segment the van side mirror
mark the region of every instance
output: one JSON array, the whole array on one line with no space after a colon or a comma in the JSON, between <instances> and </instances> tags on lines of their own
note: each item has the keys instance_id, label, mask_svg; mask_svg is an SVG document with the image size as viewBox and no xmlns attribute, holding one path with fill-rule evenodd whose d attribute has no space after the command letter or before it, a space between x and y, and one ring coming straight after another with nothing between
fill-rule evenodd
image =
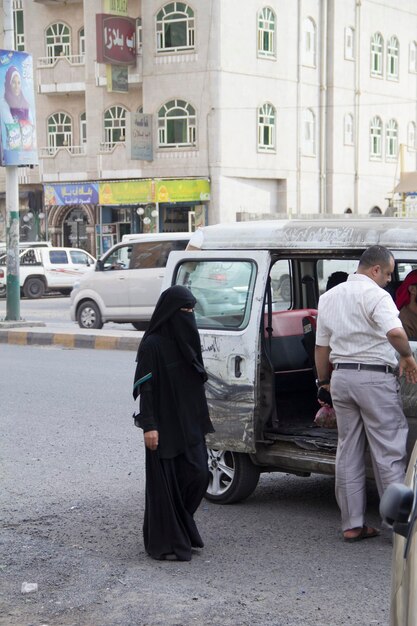
<instances>
[{"instance_id":1,"label":"van side mirror","mask_svg":"<svg viewBox=\"0 0 417 626\"><path fill-rule=\"evenodd\" d=\"M409 518L413 507L414 497L414 493L412 489L400 483L395 483L388 486L381 499L380 506L380 512L381 516L388 524L393 526L393 531L407 538L409 527Z\"/></svg>"},{"instance_id":2,"label":"van side mirror","mask_svg":"<svg viewBox=\"0 0 417 626\"><path fill-rule=\"evenodd\" d=\"M96 262L96 271L103 271L104 267L103 261L100 259L99 258Z\"/></svg>"}]
</instances>

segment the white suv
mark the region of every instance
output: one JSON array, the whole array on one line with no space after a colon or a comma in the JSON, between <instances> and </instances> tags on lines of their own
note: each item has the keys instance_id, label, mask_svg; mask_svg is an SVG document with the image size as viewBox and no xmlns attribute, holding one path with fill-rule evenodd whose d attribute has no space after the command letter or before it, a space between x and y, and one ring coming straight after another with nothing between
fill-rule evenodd
<instances>
[{"instance_id":1,"label":"white suv","mask_svg":"<svg viewBox=\"0 0 417 626\"><path fill-rule=\"evenodd\" d=\"M96 271L85 276L76 283L71 294L71 319L78 322L80 328L101 329L104 322L132 323L135 328L142 329L145 323L149 321L160 293L162 283L169 252L185 250L191 234L183 232L135 235L126 236L122 242L112 247L96 264Z\"/></svg>"}]
</instances>

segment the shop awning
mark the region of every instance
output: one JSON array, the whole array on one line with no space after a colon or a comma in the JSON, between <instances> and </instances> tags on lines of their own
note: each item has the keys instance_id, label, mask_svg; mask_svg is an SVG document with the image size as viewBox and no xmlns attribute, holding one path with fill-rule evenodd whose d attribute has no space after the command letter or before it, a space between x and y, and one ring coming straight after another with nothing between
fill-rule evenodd
<instances>
[{"instance_id":1,"label":"shop awning","mask_svg":"<svg viewBox=\"0 0 417 626\"><path fill-rule=\"evenodd\" d=\"M400 181L394 189L394 193L417 193L417 171L410 172L404 172L400 174Z\"/></svg>"}]
</instances>

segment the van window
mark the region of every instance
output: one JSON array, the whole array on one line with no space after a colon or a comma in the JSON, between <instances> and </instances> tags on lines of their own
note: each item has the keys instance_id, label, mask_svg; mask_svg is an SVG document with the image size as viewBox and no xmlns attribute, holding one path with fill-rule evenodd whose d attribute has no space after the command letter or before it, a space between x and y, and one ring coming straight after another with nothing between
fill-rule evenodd
<instances>
[{"instance_id":1,"label":"van window","mask_svg":"<svg viewBox=\"0 0 417 626\"><path fill-rule=\"evenodd\" d=\"M352 259L322 259L317 262L317 272L319 288L319 293L320 295L332 286L344 281L347 277L346 275L352 274L356 272L358 265L358 260Z\"/></svg>"},{"instance_id":2,"label":"van window","mask_svg":"<svg viewBox=\"0 0 417 626\"><path fill-rule=\"evenodd\" d=\"M256 274L256 264L252 261L211 260L209 261L189 261L180 265L176 278L176 284L186 286L191 290L197 301L195 309L197 324L199 328L222 328L230 330L238 330L243 328L248 324Z\"/></svg>"},{"instance_id":3,"label":"van window","mask_svg":"<svg viewBox=\"0 0 417 626\"><path fill-rule=\"evenodd\" d=\"M65 250L57 250L55 251L50 251L49 253L50 263L53 264L67 264L68 262L67 254Z\"/></svg>"},{"instance_id":4,"label":"van window","mask_svg":"<svg viewBox=\"0 0 417 626\"><path fill-rule=\"evenodd\" d=\"M132 249L132 245L124 245L126 246L121 246L115 249L112 253L107 255L103 260L103 269L107 271L108 270L118 270L127 269L129 266L129 261Z\"/></svg>"},{"instance_id":5,"label":"van window","mask_svg":"<svg viewBox=\"0 0 417 626\"><path fill-rule=\"evenodd\" d=\"M293 299L292 292L292 275L290 262L286 259L280 259L272 266L270 274L272 290L273 310L287 310L291 308Z\"/></svg>"},{"instance_id":6,"label":"van window","mask_svg":"<svg viewBox=\"0 0 417 626\"><path fill-rule=\"evenodd\" d=\"M180 251L185 250L189 239L184 240L182 240L151 242L142 242L133 244L133 248L130 263L130 269L163 268L165 268L170 251Z\"/></svg>"}]
</instances>

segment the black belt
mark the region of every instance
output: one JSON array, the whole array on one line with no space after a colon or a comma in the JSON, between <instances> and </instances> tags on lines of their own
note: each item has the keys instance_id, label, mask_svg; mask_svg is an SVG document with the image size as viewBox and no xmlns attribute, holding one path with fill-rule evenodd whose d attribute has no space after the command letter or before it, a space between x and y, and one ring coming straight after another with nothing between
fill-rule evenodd
<instances>
[{"instance_id":1,"label":"black belt","mask_svg":"<svg viewBox=\"0 0 417 626\"><path fill-rule=\"evenodd\" d=\"M364 370L381 372L390 373L394 373L396 369L391 366L387 365L383 365L355 363L337 363L333 365L335 370L340 369L358 370L356 371Z\"/></svg>"}]
</instances>

